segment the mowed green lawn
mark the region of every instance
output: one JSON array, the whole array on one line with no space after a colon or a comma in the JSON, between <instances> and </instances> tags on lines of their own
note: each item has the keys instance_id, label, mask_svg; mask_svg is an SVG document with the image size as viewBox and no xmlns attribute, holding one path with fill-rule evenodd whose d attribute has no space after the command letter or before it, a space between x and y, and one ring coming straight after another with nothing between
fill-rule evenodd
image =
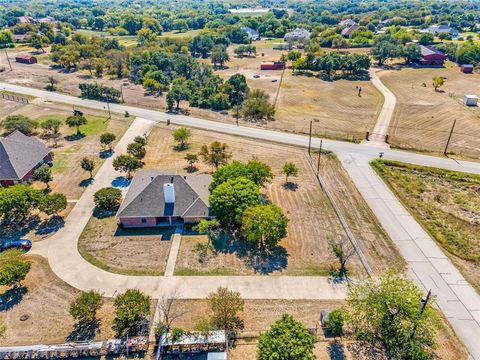
<instances>
[{"instance_id":1,"label":"mowed green lawn","mask_svg":"<svg viewBox=\"0 0 480 360\"><path fill-rule=\"evenodd\" d=\"M107 128L108 124L107 118L86 115L87 124L80 127L81 132L86 136L95 135L103 131ZM67 117L64 115L45 115L35 119L39 124L48 119L55 119L60 120L64 124ZM76 133L76 128L72 128L72 134ZM69 135L68 133L64 135Z\"/></svg>"}]
</instances>

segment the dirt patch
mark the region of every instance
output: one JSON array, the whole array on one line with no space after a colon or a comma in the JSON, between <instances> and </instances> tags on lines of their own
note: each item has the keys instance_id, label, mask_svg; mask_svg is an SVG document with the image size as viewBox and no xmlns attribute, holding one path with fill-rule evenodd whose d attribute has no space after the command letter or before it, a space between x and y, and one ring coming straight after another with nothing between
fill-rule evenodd
<instances>
[{"instance_id":1,"label":"dirt patch","mask_svg":"<svg viewBox=\"0 0 480 360\"><path fill-rule=\"evenodd\" d=\"M443 153L448 137L453 125L454 120L457 120L454 132L449 147L449 152L466 157L478 158L480 154L480 138L476 135L480 130L479 107L467 107L463 105L463 95L468 94L478 94L480 74L463 74L456 65L448 62L446 68L402 68L401 70L383 71L379 73L382 81L397 96L397 107L389 130L390 142L393 146L404 148ZM431 79L436 76L446 77L445 84L438 92L434 91Z\"/></svg>"},{"instance_id":2,"label":"dirt patch","mask_svg":"<svg viewBox=\"0 0 480 360\"><path fill-rule=\"evenodd\" d=\"M2 290L2 301L10 301L7 305L7 310L0 311L0 321L7 326L6 338L0 339L0 345L4 346L11 345L48 344L61 343L72 337L75 323L69 312L70 303L80 292L63 282L50 270L47 260L37 256L28 256L32 263L32 268L22 286L14 291ZM113 337L114 333L112 329L114 314L113 300L105 299L104 305L98 313L97 316L100 321L100 327L94 338L104 340ZM20 320L23 315L27 315L27 320Z\"/></svg>"},{"instance_id":3,"label":"dirt patch","mask_svg":"<svg viewBox=\"0 0 480 360\"><path fill-rule=\"evenodd\" d=\"M163 275L171 246L171 239L174 229L122 229L118 227L116 217L113 216L101 219L95 217L91 217L80 238L78 244L78 248L83 257L95 265L107 271L129 275Z\"/></svg>"},{"instance_id":4,"label":"dirt patch","mask_svg":"<svg viewBox=\"0 0 480 360\"><path fill-rule=\"evenodd\" d=\"M304 150L292 147L196 130L192 130L193 135L190 141L190 148L182 152L175 151L171 133L176 127L157 124L150 135L145 160L145 168L175 169L180 173L187 174L187 164L183 157L188 153L198 153L202 144L207 144L218 140L228 143L234 159L244 161L255 158L270 165L275 175L274 179L263 191L269 200L283 208L290 220L287 237L279 244L287 253L279 254L274 260L275 267L267 273L298 275L327 275L331 266L336 263L328 248L328 242L331 237L337 239L344 238L345 234L325 195L320 189L306 158ZM329 155L321 164L323 173L328 174L328 181L335 189L339 201L348 213L348 220L358 236L369 259L378 271L401 263L400 256L373 216L335 157ZM238 274L265 273L264 269L259 269L255 257L240 249L222 244L215 253L208 257L208 261L201 263L195 244L206 242L206 238L201 236L183 236L177 263L176 272L186 274L207 273L214 274ZM294 161L299 168L299 176L292 180L299 186L294 190L284 189L285 178L281 173L281 168L286 161ZM198 173L210 172L214 170L201 162L197 164ZM355 258L351 264L352 271L363 272Z\"/></svg>"}]
</instances>

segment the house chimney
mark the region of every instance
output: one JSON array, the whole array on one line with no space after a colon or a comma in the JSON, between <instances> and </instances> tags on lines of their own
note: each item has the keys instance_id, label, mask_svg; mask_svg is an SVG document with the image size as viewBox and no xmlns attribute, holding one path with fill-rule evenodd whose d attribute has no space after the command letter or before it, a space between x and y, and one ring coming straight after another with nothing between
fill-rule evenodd
<instances>
[{"instance_id":1,"label":"house chimney","mask_svg":"<svg viewBox=\"0 0 480 360\"><path fill-rule=\"evenodd\" d=\"M165 203L175 203L175 194L173 180L172 182L164 184L164 193Z\"/></svg>"}]
</instances>

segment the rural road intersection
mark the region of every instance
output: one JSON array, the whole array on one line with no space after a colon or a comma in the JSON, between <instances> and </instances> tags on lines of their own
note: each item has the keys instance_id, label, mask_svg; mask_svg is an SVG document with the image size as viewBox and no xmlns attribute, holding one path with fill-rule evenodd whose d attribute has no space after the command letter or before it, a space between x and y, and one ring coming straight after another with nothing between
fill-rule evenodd
<instances>
[{"instance_id":1,"label":"rural road intersection","mask_svg":"<svg viewBox=\"0 0 480 360\"><path fill-rule=\"evenodd\" d=\"M336 153L355 184L388 234L408 263L408 275L427 292L430 288L436 297L436 303L467 347L472 359L480 359L480 297L468 283L435 242L414 219L380 178L370 167L369 162L378 156L379 151L385 151L385 158L415 164L480 174L480 163L453 160L396 150L385 150L385 146L374 141L367 145L323 139L323 147ZM176 289L181 298L202 298L219 286L225 286L238 291L246 298L269 299L336 299L344 297L346 289L341 285L331 285L326 278L317 277L263 276L212 276L190 277L168 276L164 277L128 276L109 273L95 267L82 258L77 249L77 240L91 215L93 207L93 193L100 188L109 185L115 176L111 166L111 159L107 159L97 174L93 183L84 193L66 220L65 227L49 239L48 255L50 266L58 276L71 285L83 290L96 289L110 297L129 288L136 287L157 298ZM145 133L156 122L165 122L169 119L172 124L204 129L217 132L304 147L308 145L308 137L258 128L211 121L187 116L170 114L118 104L110 104L111 111L121 113L126 111L140 119L134 121L115 149L117 154L124 152L126 146L134 136ZM4 83L0 83L0 89L36 97L50 101L61 102L82 107L104 110L105 104L97 101L80 99L72 96ZM384 95L386 100L379 119L379 133L383 132L391 118L395 104L387 100L390 94L375 84ZM312 139L312 147L318 147L321 139Z\"/></svg>"}]
</instances>

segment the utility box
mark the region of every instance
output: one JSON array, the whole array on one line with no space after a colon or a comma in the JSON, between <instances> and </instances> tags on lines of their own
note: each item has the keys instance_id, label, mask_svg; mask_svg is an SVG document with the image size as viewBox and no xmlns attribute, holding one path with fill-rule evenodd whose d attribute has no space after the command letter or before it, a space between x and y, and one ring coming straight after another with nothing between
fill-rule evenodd
<instances>
[{"instance_id":1,"label":"utility box","mask_svg":"<svg viewBox=\"0 0 480 360\"><path fill-rule=\"evenodd\" d=\"M469 106L477 106L478 98L476 95L464 95L464 105Z\"/></svg>"},{"instance_id":2,"label":"utility box","mask_svg":"<svg viewBox=\"0 0 480 360\"><path fill-rule=\"evenodd\" d=\"M474 66L471 64L465 64L461 65L461 71L464 73L472 73L474 69Z\"/></svg>"}]
</instances>

